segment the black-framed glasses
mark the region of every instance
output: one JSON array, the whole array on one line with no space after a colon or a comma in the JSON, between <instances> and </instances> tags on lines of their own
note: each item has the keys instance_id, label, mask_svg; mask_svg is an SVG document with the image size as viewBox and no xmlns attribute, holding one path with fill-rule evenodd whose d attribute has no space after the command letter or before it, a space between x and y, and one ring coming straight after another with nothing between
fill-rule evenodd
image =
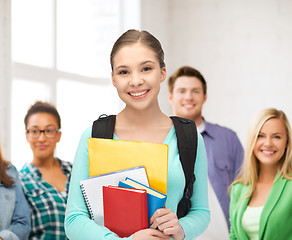
<instances>
[{"instance_id":1,"label":"black-framed glasses","mask_svg":"<svg viewBox=\"0 0 292 240\"><path fill-rule=\"evenodd\" d=\"M27 133L29 137L33 138L37 138L42 134L40 133L44 133L44 135L48 138L52 138L56 137L56 136L59 131L59 129L52 128L48 128L43 130L37 129L30 129L26 130L26 134Z\"/></svg>"}]
</instances>

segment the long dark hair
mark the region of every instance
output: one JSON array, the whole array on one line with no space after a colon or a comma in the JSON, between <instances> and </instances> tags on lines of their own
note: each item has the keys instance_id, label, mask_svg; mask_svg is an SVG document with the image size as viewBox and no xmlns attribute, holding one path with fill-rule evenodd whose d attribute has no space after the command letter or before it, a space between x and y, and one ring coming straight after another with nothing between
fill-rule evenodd
<instances>
[{"instance_id":1,"label":"long dark hair","mask_svg":"<svg viewBox=\"0 0 292 240\"><path fill-rule=\"evenodd\" d=\"M10 176L8 175L7 175L6 171L8 167L8 163L9 164L3 157L1 149L1 145L0 147L0 180L4 186L9 187L13 185L14 183L14 181L12 181Z\"/></svg>"}]
</instances>

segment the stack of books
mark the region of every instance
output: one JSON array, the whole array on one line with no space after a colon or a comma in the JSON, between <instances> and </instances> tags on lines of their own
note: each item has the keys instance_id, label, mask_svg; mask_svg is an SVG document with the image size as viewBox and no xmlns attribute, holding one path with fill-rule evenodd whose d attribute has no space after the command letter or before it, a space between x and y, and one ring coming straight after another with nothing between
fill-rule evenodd
<instances>
[{"instance_id":1,"label":"stack of books","mask_svg":"<svg viewBox=\"0 0 292 240\"><path fill-rule=\"evenodd\" d=\"M146 143L105 139L91 138L88 140L89 152L89 178L80 181L81 188L90 216L97 224L105 226L120 237L127 237L138 231L150 227L150 219L156 210L165 206L166 198L166 193L168 165L168 146L164 144Z\"/></svg>"},{"instance_id":2,"label":"stack of books","mask_svg":"<svg viewBox=\"0 0 292 240\"><path fill-rule=\"evenodd\" d=\"M150 226L150 219L156 210L165 206L166 199L166 195L159 192L149 187L148 181L145 169L142 165L140 167L128 169L111 173L88 178L80 181L80 184L85 201L86 204L91 217L97 224L102 224L121 237L127 237L138 231L146 228ZM132 178L139 179L140 183Z\"/></svg>"}]
</instances>

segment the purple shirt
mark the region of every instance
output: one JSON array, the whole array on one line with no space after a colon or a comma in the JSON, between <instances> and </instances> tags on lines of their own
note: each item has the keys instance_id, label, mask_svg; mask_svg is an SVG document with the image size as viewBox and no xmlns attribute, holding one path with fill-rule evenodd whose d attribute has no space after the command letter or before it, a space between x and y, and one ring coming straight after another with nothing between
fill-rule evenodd
<instances>
[{"instance_id":1,"label":"purple shirt","mask_svg":"<svg viewBox=\"0 0 292 240\"><path fill-rule=\"evenodd\" d=\"M216 124L212 124L205 121L205 128L201 134L204 140L207 155L208 167L208 174L209 180L214 189L215 193L224 213L229 228L229 206L230 200L228 192L228 188L229 186L235 178L239 171L243 161L243 149L241 144L235 132L225 127L220 126Z\"/></svg>"}]
</instances>

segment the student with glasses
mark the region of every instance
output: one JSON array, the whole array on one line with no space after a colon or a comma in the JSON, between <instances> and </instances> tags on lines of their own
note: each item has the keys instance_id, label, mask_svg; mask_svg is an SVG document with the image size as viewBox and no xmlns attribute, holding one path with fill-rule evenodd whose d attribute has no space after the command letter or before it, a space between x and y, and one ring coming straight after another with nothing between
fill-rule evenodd
<instances>
[{"instance_id":1,"label":"student with glasses","mask_svg":"<svg viewBox=\"0 0 292 240\"><path fill-rule=\"evenodd\" d=\"M31 163L25 164L20 173L23 189L30 206L31 212L31 228L29 239L65 239L64 222L70 176L71 175L72 163L63 161L54 156L56 145L60 140L61 136L61 121L57 109L52 105L48 103L38 101L29 108L24 120L26 131L26 138L33 152L33 158Z\"/></svg>"}]
</instances>

